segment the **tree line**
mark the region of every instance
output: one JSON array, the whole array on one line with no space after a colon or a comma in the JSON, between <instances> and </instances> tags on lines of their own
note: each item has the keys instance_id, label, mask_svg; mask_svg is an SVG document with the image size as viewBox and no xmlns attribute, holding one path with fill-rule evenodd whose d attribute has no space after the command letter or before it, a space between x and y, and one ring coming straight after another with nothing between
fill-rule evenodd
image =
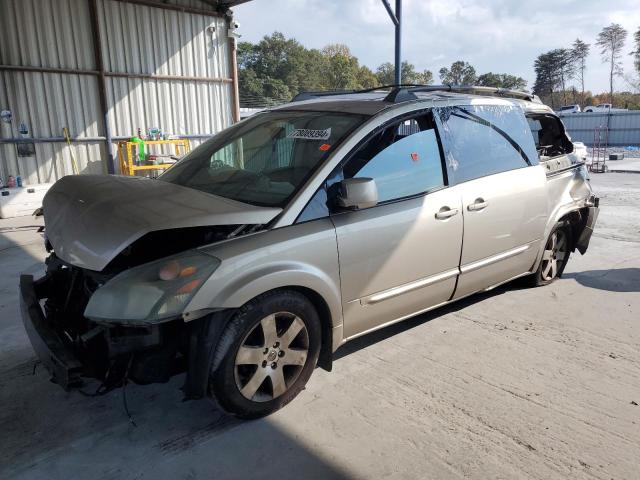
<instances>
[{"instance_id":1,"label":"tree line","mask_svg":"<svg viewBox=\"0 0 640 480\"><path fill-rule=\"evenodd\" d=\"M345 44L330 44L321 49L308 49L294 39L286 38L281 32L274 32L255 44L247 42L239 42L237 55L240 96L242 106L252 106L261 107L288 101L300 91L344 90L372 88L394 84L394 64L387 62L382 64L374 71L361 64ZM448 67L443 67L438 71L440 82L444 84L471 84L522 90L526 88L527 83L523 78L505 73L496 73L490 72L478 75L474 67L465 61L457 61ZM429 70L418 71L413 64L403 61L401 67L403 84L429 85L434 83L434 74Z\"/></svg>"},{"instance_id":2,"label":"tree line","mask_svg":"<svg viewBox=\"0 0 640 480\"><path fill-rule=\"evenodd\" d=\"M275 32L262 38L258 43L240 42L238 48L239 86L241 105L261 107L286 102L301 91L316 91L362 89L394 84L394 65L388 62L380 64L375 71L361 64L345 44L330 44L321 49L308 49L293 38L286 38L281 32ZM532 91L553 107L570 103L589 104L608 103L629 108L640 108L640 94L628 92L614 93L614 80L623 75L622 57L628 33L620 24L612 23L599 33L595 42L602 59L609 67L609 94L593 95L585 87L585 71L592 46L579 38L574 41L570 47L554 49L539 55L534 62L535 80ZM459 60L438 70L439 82L445 84L479 85L519 90L525 90L528 86L526 80L513 74L488 72L479 75L473 66L467 62ZM428 70L419 71L412 63L405 61L401 64L402 82L407 84L429 85L435 83L433 71ZM633 56L636 76L626 75L625 80L633 90L640 91L640 28L633 34L633 49L629 54Z\"/></svg>"},{"instance_id":3,"label":"tree line","mask_svg":"<svg viewBox=\"0 0 640 480\"><path fill-rule=\"evenodd\" d=\"M545 103L549 103L552 107L556 106L560 97L565 105L571 102L583 104L590 103L605 103L603 99L604 95L593 96L585 89L584 74L587 67L586 61L591 51L591 45L578 38L567 48L559 48L540 54L534 62L535 80L533 88L533 92L540 96ZM609 73L608 77L609 89L607 101L615 106L634 107L640 108L640 99L629 92L614 95L614 79L624 75L622 57L628 33L620 24L613 23L603 28L596 38L595 44L599 51L603 63L607 64ZM628 54L633 56L636 77L629 75L625 76L626 83L634 90L640 90L640 27L633 36L634 49ZM577 82L577 86L572 84L573 81Z\"/></svg>"}]
</instances>

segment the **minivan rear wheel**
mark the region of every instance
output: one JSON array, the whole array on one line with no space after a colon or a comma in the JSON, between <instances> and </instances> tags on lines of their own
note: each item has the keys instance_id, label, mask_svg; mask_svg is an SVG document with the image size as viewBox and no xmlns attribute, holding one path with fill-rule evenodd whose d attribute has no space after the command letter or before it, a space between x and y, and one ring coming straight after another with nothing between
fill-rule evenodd
<instances>
[{"instance_id":1,"label":"minivan rear wheel","mask_svg":"<svg viewBox=\"0 0 640 480\"><path fill-rule=\"evenodd\" d=\"M319 317L311 302L299 292L287 290L268 292L250 301L237 312L223 332L214 356L214 364L218 358L218 366L210 373L209 394L222 409L229 413L244 418L254 418L267 415L281 408L295 398L304 387L316 366L321 346L321 331Z\"/></svg>"},{"instance_id":2,"label":"minivan rear wheel","mask_svg":"<svg viewBox=\"0 0 640 480\"><path fill-rule=\"evenodd\" d=\"M545 245L541 261L537 271L532 277L533 286L541 286L549 284L561 276L568 261L571 252L572 232L569 222L561 221L554 226Z\"/></svg>"}]
</instances>

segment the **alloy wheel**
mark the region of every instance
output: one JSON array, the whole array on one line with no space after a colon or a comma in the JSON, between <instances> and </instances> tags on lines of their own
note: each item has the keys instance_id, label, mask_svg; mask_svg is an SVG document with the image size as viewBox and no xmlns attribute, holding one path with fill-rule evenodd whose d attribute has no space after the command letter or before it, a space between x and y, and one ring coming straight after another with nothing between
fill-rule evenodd
<instances>
[{"instance_id":1,"label":"alloy wheel","mask_svg":"<svg viewBox=\"0 0 640 480\"><path fill-rule=\"evenodd\" d=\"M541 276L542 280L549 281L556 277L566 258L568 253L568 249L567 234L561 229L557 229L550 237L543 253L542 261Z\"/></svg>"},{"instance_id":2,"label":"alloy wheel","mask_svg":"<svg viewBox=\"0 0 640 480\"><path fill-rule=\"evenodd\" d=\"M265 317L251 329L242 341L235 357L235 379L237 388L246 399L258 402L264 402L272 400L284 394L299 376L305 365L309 351L309 336L306 326L300 317L288 312L279 312Z\"/></svg>"}]
</instances>

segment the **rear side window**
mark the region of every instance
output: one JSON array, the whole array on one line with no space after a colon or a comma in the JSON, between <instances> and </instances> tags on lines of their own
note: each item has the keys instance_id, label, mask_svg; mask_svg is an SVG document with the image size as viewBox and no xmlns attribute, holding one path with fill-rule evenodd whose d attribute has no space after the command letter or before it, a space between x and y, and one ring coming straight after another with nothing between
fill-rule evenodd
<instances>
[{"instance_id":1,"label":"rear side window","mask_svg":"<svg viewBox=\"0 0 640 480\"><path fill-rule=\"evenodd\" d=\"M502 172L537 164L538 157L530 128L521 109L514 106L492 106L459 106L440 108L437 112L445 153L445 157L450 183L459 183Z\"/></svg>"},{"instance_id":2,"label":"rear side window","mask_svg":"<svg viewBox=\"0 0 640 480\"><path fill-rule=\"evenodd\" d=\"M380 202L395 200L423 193L443 186L444 182L440 151L433 123L429 118L425 118L405 120L388 127L376 134L350 158L343 168L344 178L367 177L375 179Z\"/></svg>"}]
</instances>

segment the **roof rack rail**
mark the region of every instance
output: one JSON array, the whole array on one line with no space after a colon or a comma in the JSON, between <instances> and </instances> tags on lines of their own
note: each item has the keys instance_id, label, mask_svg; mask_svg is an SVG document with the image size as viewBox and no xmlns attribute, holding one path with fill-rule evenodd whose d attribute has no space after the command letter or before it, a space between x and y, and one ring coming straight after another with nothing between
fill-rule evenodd
<instances>
[{"instance_id":1,"label":"roof rack rail","mask_svg":"<svg viewBox=\"0 0 640 480\"><path fill-rule=\"evenodd\" d=\"M387 85L364 89L352 90L339 90L317 91L307 91L301 92L294 96L291 101L294 102L308 100L320 97L366 93L374 92L380 90L402 88L420 87L424 85L416 84L401 84L397 85Z\"/></svg>"},{"instance_id":2,"label":"roof rack rail","mask_svg":"<svg viewBox=\"0 0 640 480\"><path fill-rule=\"evenodd\" d=\"M474 95L481 95L520 99L538 103L542 103L537 95L521 91L486 86L464 85L431 85L409 84L401 84L397 85L388 85L365 89L357 90L310 91L297 94L291 101L293 102L303 101L326 96L333 96L366 93L390 89L390 91L385 97L383 101L391 103L399 103L419 99L414 93L427 92L441 92L462 93Z\"/></svg>"},{"instance_id":3,"label":"roof rack rail","mask_svg":"<svg viewBox=\"0 0 640 480\"><path fill-rule=\"evenodd\" d=\"M409 88L395 87L384 100L389 102L394 103L418 99L415 93L424 92L439 92L437 91L456 93L463 93L475 95L483 95L518 99L541 103L539 97L535 94L519 91L493 87L468 85L425 85Z\"/></svg>"}]
</instances>

